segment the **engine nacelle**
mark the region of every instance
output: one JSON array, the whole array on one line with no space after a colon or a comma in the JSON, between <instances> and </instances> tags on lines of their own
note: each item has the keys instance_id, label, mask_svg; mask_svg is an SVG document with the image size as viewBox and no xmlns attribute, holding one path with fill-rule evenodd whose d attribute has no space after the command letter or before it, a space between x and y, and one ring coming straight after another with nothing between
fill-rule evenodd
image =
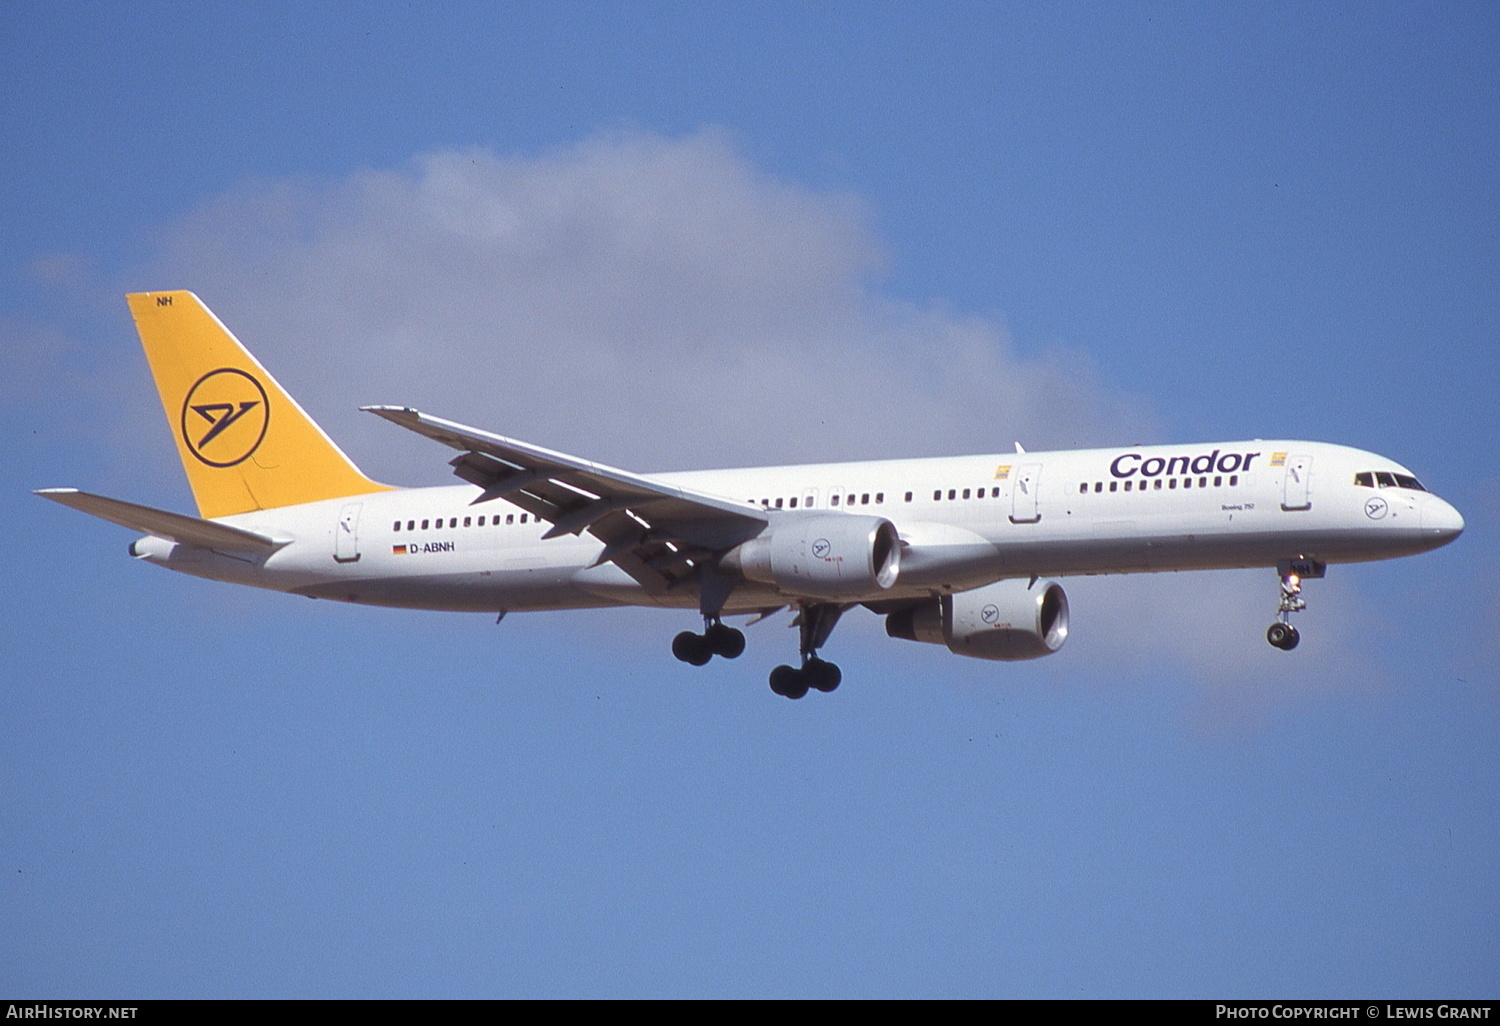
<instances>
[{"instance_id":1,"label":"engine nacelle","mask_svg":"<svg viewBox=\"0 0 1500 1026\"><path fill-rule=\"evenodd\" d=\"M1064 589L1054 581L1039 579L1032 584L1025 580L1005 580L966 592L938 596L922 604L887 616L886 626L889 637L946 645L954 654L982 659L1008 661L1032 659L1052 654L1062 646L1068 634L1069 608Z\"/></svg>"},{"instance_id":2,"label":"engine nacelle","mask_svg":"<svg viewBox=\"0 0 1500 1026\"><path fill-rule=\"evenodd\" d=\"M900 559L900 537L894 525L884 518L843 514L789 517L785 523L774 523L769 531L734 548L722 559L719 567L757 582L771 584L788 593L819 598L855 600L889 589L898 579Z\"/></svg>"}]
</instances>

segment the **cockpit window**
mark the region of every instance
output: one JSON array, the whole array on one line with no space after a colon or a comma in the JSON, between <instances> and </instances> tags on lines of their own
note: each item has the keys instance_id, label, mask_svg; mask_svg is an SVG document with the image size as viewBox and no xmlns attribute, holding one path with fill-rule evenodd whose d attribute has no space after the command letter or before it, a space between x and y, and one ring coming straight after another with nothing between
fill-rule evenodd
<instances>
[{"instance_id":1,"label":"cockpit window","mask_svg":"<svg viewBox=\"0 0 1500 1026\"><path fill-rule=\"evenodd\" d=\"M1376 487L1377 483L1380 488L1397 487L1420 491L1427 491L1424 487L1416 478L1409 475L1386 472L1359 472L1354 475L1354 485L1362 487Z\"/></svg>"}]
</instances>

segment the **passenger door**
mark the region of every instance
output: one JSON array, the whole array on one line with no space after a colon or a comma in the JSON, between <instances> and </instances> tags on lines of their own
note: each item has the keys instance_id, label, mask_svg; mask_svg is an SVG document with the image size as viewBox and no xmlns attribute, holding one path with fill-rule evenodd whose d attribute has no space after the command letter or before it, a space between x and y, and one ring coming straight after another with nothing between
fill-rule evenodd
<instances>
[{"instance_id":1,"label":"passenger door","mask_svg":"<svg viewBox=\"0 0 1500 1026\"><path fill-rule=\"evenodd\" d=\"M358 538L358 524L362 503L349 503L342 507L335 534L334 559L342 563L356 562L360 557Z\"/></svg>"},{"instance_id":2,"label":"passenger door","mask_svg":"<svg viewBox=\"0 0 1500 1026\"><path fill-rule=\"evenodd\" d=\"M1042 468L1040 464L1028 464L1013 469L1011 477L1012 487L1012 511L1010 518L1013 523L1033 523L1040 520L1039 501L1039 479Z\"/></svg>"},{"instance_id":3,"label":"passenger door","mask_svg":"<svg viewBox=\"0 0 1500 1026\"><path fill-rule=\"evenodd\" d=\"M1309 509L1311 505L1310 486L1312 455L1291 455L1287 459L1285 468L1283 510L1292 511Z\"/></svg>"}]
</instances>

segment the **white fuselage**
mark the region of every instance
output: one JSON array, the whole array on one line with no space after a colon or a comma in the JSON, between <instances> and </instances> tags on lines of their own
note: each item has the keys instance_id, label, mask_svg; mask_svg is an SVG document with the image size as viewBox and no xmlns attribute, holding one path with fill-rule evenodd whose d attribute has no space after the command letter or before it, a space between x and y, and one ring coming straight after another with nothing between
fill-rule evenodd
<instances>
[{"instance_id":1,"label":"white fuselage","mask_svg":"<svg viewBox=\"0 0 1500 1026\"><path fill-rule=\"evenodd\" d=\"M1255 441L718 470L650 475L651 480L769 509L772 531L779 519L844 511L887 519L898 529L903 547L895 586L856 600L877 601L967 590L1006 578L1271 566L1298 557L1329 564L1381 559L1427 551L1455 538L1464 522L1452 505L1421 488L1356 484L1356 475L1411 478L1408 470L1379 455L1321 442ZM131 550L142 559L195 575L317 597L399 607L493 612L626 605L697 606L691 590L651 595L612 562L593 566L603 546L588 534L543 538L550 527L500 498L473 506L479 487L459 486L396 490L236 515L221 521L288 542L268 555L233 555L144 537ZM746 612L795 600L764 583L738 582L724 612Z\"/></svg>"}]
</instances>

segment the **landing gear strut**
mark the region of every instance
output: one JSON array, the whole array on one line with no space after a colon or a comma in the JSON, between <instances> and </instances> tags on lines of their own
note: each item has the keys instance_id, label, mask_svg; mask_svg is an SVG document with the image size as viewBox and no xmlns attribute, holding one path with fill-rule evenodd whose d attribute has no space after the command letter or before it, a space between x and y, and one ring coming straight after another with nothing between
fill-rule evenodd
<instances>
[{"instance_id":1,"label":"landing gear strut","mask_svg":"<svg viewBox=\"0 0 1500 1026\"><path fill-rule=\"evenodd\" d=\"M770 673L769 682L773 693L795 700L804 697L810 689L830 693L841 684L842 674L838 666L817 656L816 650L824 644L844 610L842 606L827 604L805 604L801 608L797 621L800 633L801 668L785 665L778 666Z\"/></svg>"},{"instance_id":2,"label":"landing gear strut","mask_svg":"<svg viewBox=\"0 0 1500 1026\"><path fill-rule=\"evenodd\" d=\"M1306 609L1306 602L1301 596L1302 580L1322 578L1325 574L1326 565L1318 561L1304 558L1283 561L1277 565L1280 578L1280 599L1277 612L1278 618L1266 631L1267 641L1273 646L1286 651L1296 648L1300 640L1300 633L1290 622L1290 614Z\"/></svg>"}]
</instances>

